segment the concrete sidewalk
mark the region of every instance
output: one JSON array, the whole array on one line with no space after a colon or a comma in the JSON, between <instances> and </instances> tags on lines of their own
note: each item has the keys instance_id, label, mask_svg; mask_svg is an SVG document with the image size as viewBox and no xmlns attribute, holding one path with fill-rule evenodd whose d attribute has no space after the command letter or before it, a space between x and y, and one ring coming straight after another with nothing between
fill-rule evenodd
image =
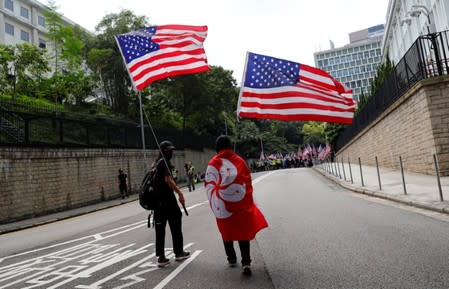
<instances>
[{"instance_id":1,"label":"concrete sidewalk","mask_svg":"<svg viewBox=\"0 0 449 289\"><path fill-rule=\"evenodd\" d=\"M404 171L405 189L401 171L385 168L379 168L380 184L376 167L368 166L363 165L360 171L360 166L352 164L350 168L348 164L340 165L340 169L334 164L332 168L327 164L316 165L314 168L318 172L344 187L355 192L382 198L421 208L449 214L449 177L440 177L441 188L443 201L440 200L440 192L438 184L438 180L436 176L415 173Z\"/></svg>"},{"instance_id":2,"label":"concrete sidewalk","mask_svg":"<svg viewBox=\"0 0 449 289\"><path fill-rule=\"evenodd\" d=\"M47 215L32 218L10 223L0 225L0 234L2 234L16 231L33 227L50 223L65 219L82 215L109 208L120 205L137 200L139 195L134 194L124 199L119 198L94 204L73 209L59 212Z\"/></svg>"}]
</instances>

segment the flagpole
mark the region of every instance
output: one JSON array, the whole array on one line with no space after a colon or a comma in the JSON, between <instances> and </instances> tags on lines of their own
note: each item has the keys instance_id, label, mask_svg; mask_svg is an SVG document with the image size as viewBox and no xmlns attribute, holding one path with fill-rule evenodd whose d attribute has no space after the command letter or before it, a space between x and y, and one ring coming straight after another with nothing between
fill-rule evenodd
<instances>
[{"instance_id":1,"label":"flagpole","mask_svg":"<svg viewBox=\"0 0 449 289\"><path fill-rule=\"evenodd\" d=\"M247 68L249 53L247 50L245 61L245 64L243 74L241 83L240 88L239 96L238 100L237 113L237 122L239 119L239 115L241 100L243 92L243 89L245 81Z\"/></svg>"},{"instance_id":2,"label":"flagpole","mask_svg":"<svg viewBox=\"0 0 449 289\"><path fill-rule=\"evenodd\" d=\"M243 92L243 88L245 80L246 75L247 67L249 53L247 50L246 54L244 70L243 72L242 79L240 86L239 99L238 97L237 113L236 117L237 123L238 125L239 120L239 115L241 100ZM236 149L236 144L238 140L238 126L237 124L236 126L237 134L237 138L235 143L234 144L234 152Z\"/></svg>"},{"instance_id":3,"label":"flagpole","mask_svg":"<svg viewBox=\"0 0 449 289\"><path fill-rule=\"evenodd\" d=\"M147 166L146 152L145 135L144 130L143 113L142 100L141 91L138 91L138 93L140 116L141 135L142 141L142 146L144 157L144 169L146 172Z\"/></svg>"},{"instance_id":4,"label":"flagpole","mask_svg":"<svg viewBox=\"0 0 449 289\"><path fill-rule=\"evenodd\" d=\"M144 157L144 163L143 168L145 173L147 170L147 166L146 149L145 138L143 120L143 110L142 105L141 90L138 90L132 78L132 75L130 71L126 61L125 55L124 55L117 37L116 34L114 37L116 41L117 47L118 47L124 63L126 68L133 87L134 91L137 92L139 100L140 121L141 131L142 145L142 149Z\"/></svg>"}]
</instances>

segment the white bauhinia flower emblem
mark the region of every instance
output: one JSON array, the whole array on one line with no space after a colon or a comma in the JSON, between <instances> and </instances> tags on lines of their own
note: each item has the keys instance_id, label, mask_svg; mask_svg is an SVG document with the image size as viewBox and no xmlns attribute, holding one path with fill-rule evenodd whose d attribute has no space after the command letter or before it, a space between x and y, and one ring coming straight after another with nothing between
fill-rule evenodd
<instances>
[{"instance_id":1,"label":"white bauhinia flower emblem","mask_svg":"<svg viewBox=\"0 0 449 289\"><path fill-rule=\"evenodd\" d=\"M237 176L238 170L232 162L226 159L222 159L222 165L217 171L217 168L209 165L206 172L205 177L206 190L211 207L213 212L216 217L222 219L230 217L233 214L226 209L225 201L232 202L237 202L241 200L245 197L246 191L245 185L233 183Z\"/></svg>"}]
</instances>

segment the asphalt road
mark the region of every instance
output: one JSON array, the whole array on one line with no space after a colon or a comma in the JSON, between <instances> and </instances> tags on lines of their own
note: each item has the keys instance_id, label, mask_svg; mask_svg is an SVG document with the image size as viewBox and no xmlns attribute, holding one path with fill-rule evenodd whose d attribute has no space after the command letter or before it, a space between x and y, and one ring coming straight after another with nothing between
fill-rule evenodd
<instances>
[{"instance_id":1,"label":"asphalt road","mask_svg":"<svg viewBox=\"0 0 449 289\"><path fill-rule=\"evenodd\" d=\"M190 216L183 216L184 242L187 250L191 251L192 257L181 263L172 261L169 267L160 269L155 266L154 247L154 230L147 228L146 212L135 202L86 215L26 230L0 235L0 288L240 288L449 288L449 218L444 215L427 216L417 210L356 195L332 183L311 169L303 168L254 174L255 198L271 226L262 231L251 244L253 276L248 277L241 275L241 268L227 268L223 247L214 219L210 211L203 188L185 193ZM166 246L170 255L171 239L168 228Z\"/></svg>"}]
</instances>

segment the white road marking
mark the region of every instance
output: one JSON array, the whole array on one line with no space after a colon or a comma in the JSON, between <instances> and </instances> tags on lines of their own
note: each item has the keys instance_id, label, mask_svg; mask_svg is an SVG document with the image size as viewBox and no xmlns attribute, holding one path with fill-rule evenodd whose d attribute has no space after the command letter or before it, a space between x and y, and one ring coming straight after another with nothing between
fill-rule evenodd
<instances>
[{"instance_id":1,"label":"white road marking","mask_svg":"<svg viewBox=\"0 0 449 289\"><path fill-rule=\"evenodd\" d=\"M59 243L44 247L19 253L4 257L0 259L0 263L5 260L8 259L20 256L37 252L76 242L84 240L91 238L93 239L89 243L110 238L147 225L147 220L141 221L119 227L102 232L87 236L86 236L68 241ZM188 207L189 210L202 205L209 202L201 202Z\"/></svg>"},{"instance_id":2,"label":"white road marking","mask_svg":"<svg viewBox=\"0 0 449 289\"><path fill-rule=\"evenodd\" d=\"M276 172L277 171L272 171L270 172L259 177L258 177L252 181L253 186L254 185L266 178L270 176Z\"/></svg>"},{"instance_id":3,"label":"white road marking","mask_svg":"<svg viewBox=\"0 0 449 289\"><path fill-rule=\"evenodd\" d=\"M187 259L179 266L166 277L157 285L152 289L161 289L163 288L177 276L181 271L199 255L202 251L203 250L198 250L194 252L189 259Z\"/></svg>"},{"instance_id":4,"label":"white road marking","mask_svg":"<svg viewBox=\"0 0 449 289\"><path fill-rule=\"evenodd\" d=\"M74 288L87 289L97 289L101 288L101 284L105 283L110 280L133 268L143 264L150 259L155 257L155 253L153 253L148 256L124 268L108 276L89 285L79 285ZM154 245L154 243L153 243L149 245Z\"/></svg>"},{"instance_id":5,"label":"white road marking","mask_svg":"<svg viewBox=\"0 0 449 289\"><path fill-rule=\"evenodd\" d=\"M196 207L201 206L205 204L206 204L210 203L207 201L203 201L205 202L195 204L191 206L186 208L188 210L189 210Z\"/></svg>"}]
</instances>

